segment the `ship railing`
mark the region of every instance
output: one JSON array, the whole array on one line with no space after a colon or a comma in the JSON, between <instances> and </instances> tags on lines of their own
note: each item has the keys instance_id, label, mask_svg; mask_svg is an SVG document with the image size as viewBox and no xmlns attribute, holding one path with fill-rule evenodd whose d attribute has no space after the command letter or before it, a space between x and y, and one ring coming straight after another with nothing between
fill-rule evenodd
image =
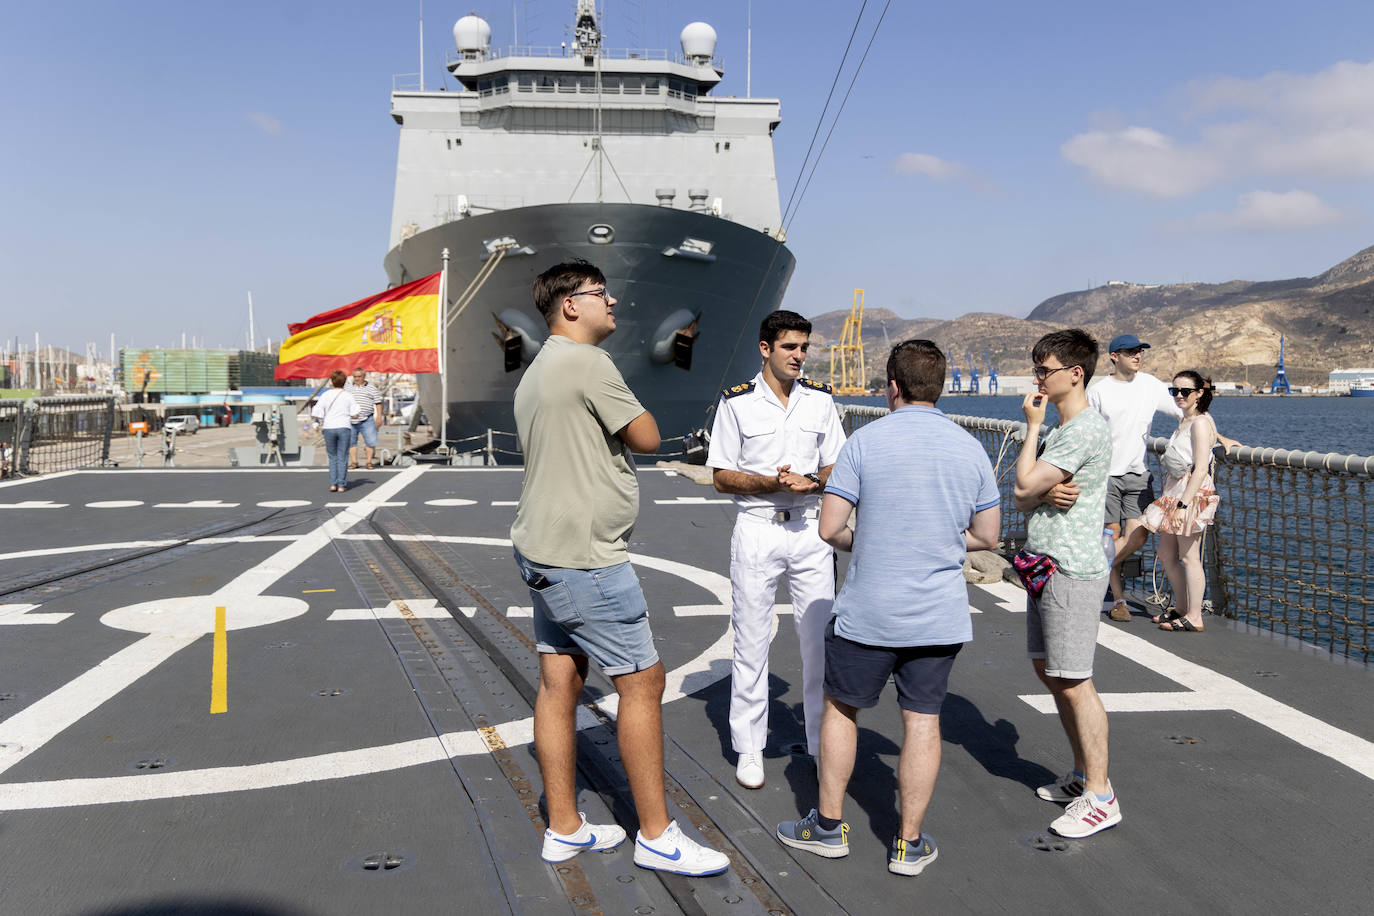
<instances>
[{"instance_id":1,"label":"ship railing","mask_svg":"<svg viewBox=\"0 0 1374 916\"><path fill-rule=\"evenodd\" d=\"M524 457L516 433L490 429L483 433L461 439L449 439L450 454L455 458L450 463L468 465L477 464L491 466L502 464L508 465L522 462ZM691 445L690 437L671 437L662 441L662 447L677 443L677 449L669 448L651 455L640 455L636 452L636 458L667 460L685 460Z\"/></svg>"},{"instance_id":2,"label":"ship railing","mask_svg":"<svg viewBox=\"0 0 1374 916\"><path fill-rule=\"evenodd\" d=\"M560 59L580 57L580 53L568 45L552 46L511 45L497 48L490 48L481 56L474 58L454 50L446 51L446 66L450 69L457 63L474 61L484 62L510 58L527 58ZM644 60L688 64L687 59L682 54L663 49L649 49L603 48L599 51L602 60ZM718 57L712 61L716 67L723 67L723 59Z\"/></svg>"},{"instance_id":3,"label":"ship railing","mask_svg":"<svg viewBox=\"0 0 1374 916\"><path fill-rule=\"evenodd\" d=\"M421 90L421 74L418 72L410 73L394 74L392 92L417 92Z\"/></svg>"},{"instance_id":4,"label":"ship railing","mask_svg":"<svg viewBox=\"0 0 1374 916\"><path fill-rule=\"evenodd\" d=\"M115 413L115 397L72 395L0 400L0 476L5 478L37 475L108 464Z\"/></svg>"},{"instance_id":5,"label":"ship railing","mask_svg":"<svg viewBox=\"0 0 1374 916\"><path fill-rule=\"evenodd\" d=\"M1374 624L1374 563L1374 457L1269 448L1237 448L1217 459L1213 477L1221 500L1214 523L1204 535L1203 554L1208 573L1208 596L1214 613L1322 648L1330 654L1368 663L1374 660L1370 631ZM1011 503L1015 461L1026 432L1024 422L952 415L951 419L979 439L992 461L1001 493L1003 550L1010 555L1026 541L1026 519ZM1167 579L1152 537L1134 563L1129 558L1123 568L1140 594L1161 607L1169 604ZM885 408L857 405L839 405L847 433L889 413ZM1164 477L1159 461L1168 440L1155 437L1148 439L1147 460L1159 491Z\"/></svg>"}]
</instances>

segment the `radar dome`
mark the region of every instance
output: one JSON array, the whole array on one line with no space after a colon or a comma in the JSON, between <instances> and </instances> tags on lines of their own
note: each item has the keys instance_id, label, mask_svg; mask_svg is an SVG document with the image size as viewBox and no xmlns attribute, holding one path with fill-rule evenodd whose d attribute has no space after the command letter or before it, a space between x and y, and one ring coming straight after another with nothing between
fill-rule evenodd
<instances>
[{"instance_id":1,"label":"radar dome","mask_svg":"<svg viewBox=\"0 0 1374 916\"><path fill-rule=\"evenodd\" d=\"M490 45L492 31L490 25L483 19L473 14L458 19L453 28L453 36L457 51L465 57L479 56L487 51Z\"/></svg>"},{"instance_id":2,"label":"radar dome","mask_svg":"<svg viewBox=\"0 0 1374 916\"><path fill-rule=\"evenodd\" d=\"M684 56L693 63L701 65L708 64L714 56L717 40L717 34L713 27L704 22L698 21L687 24L681 32L680 40Z\"/></svg>"}]
</instances>

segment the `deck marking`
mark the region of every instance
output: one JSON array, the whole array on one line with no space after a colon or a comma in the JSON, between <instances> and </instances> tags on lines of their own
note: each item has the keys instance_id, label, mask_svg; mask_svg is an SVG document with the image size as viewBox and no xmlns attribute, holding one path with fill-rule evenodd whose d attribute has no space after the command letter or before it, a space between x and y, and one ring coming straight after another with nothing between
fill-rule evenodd
<instances>
[{"instance_id":1,"label":"deck marking","mask_svg":"<svg viewBox=\"0 0 1374 916\"><path fill-rule=\"evenodd\" d=\"M15 509L20 510L43 509L51 509L66 508L69 504L56 503L46 500L30 500L16 503L0 503L0 509Z\"/></svg>"},{"instance_id":2,"label":"deck marking","mask_svg":"<svg viewBox=\"0 0 1374 916\"><path fill-rule=\"evenodd\" d=\"M378 501L374 502L370 502L371 508L381 508L404 507L409 504L404 501L395 502ZM349 508L358 504L354 502L327 502L324 507L331 508Z\"/></svg>"},{"instance_id":3,"label":"deck marking","mask_svg":"<svg viewBox=\"0 0 1374 916\"><path fill-rule=\"evenodd\" d=\"M326 588L324 589L313 589L303 590L301 594L326 593L331 593L337 591L332 588Z\"/></svg>"},{"instance_id":4,"label":"deck marking","mask_svg":"<svg viewBox=\"0 0 1374 916\"><path fill-rule=\"evenodd\" d=\"M289 508L302 507L311 505L311 501L307 500L291 499L281 499L258 502L256 506L266 508Z\"/></svg>"},{"instance_id":5,"label":"deck marking","mask_svg":"<svg viewBox=\"0 0 1374 916\"><path fill-rule=\"evenodd\" d=\"M1144 639L1110 626L1099 626L1098 644L1188 689L1178 693L1104 693L1099 695L1108 712L1137 712L1191 710L1231 710L1311 750L1335 760L1368 778L1374 779L1374 742L1342 730L1267 696L1220 673L1184 659ZM1046 694L1020 696L1027 704L1043 713L1055 712L1053 698Z\"/></svg>"},{"instance_id":6,"label":"deck marking","mask_svg":"<svg viewBox=\"0 0 1374 916\"><path fill-rule=\"evenodd\" d=\"M347 608L334 610L325 620L331 621L347 621L415 618L426 619L451 619L453 615L434 598L411 598L391 601L383 608Z\"/></svg>"},{"instance_id":7,"label":"deck marking","mask_svg":"<svg viewBox=\"0 0 1374 916\"><path fill-rule=\"evenodd\" d=\"M681 617L714 616L732 616L732 607L728 604L723 605L679 605L673 607L674 615ZM778 615L785 615L789 616L793 614L793 606L789 603L773 604L773 612Z\"/></svg>"},{"instance_id":8,"label":"deck marking","mask_svg":"<svg viewBox=\"0 0 1374 916\"><path fill-rule=\"evenodd\" d=\"M87 503L86 508L108 509L121 508L131 508L144 505L144 501L140 500L110 500Z\"/></svg>"},{"instance_id":9,"label":"deck marking","mask_svg":"<svg viewBox=\"0 0 1374 916\"><path fill-rule=\"evenodd\" d=\"M414 481L425 468L417 466L398 473L363 498L225 584L212 595L165 599L113 610L100 617L103 624L147 635L0 723L0 774L6 771L175 654L214 629L206 624L214 605L235 606L234 629L260 625L303 614L309 607L302 599L263 595L271 586L370 513L378 505Z\"/></svg>"},{"instance_id":10,"label":"deck marking","mask_svg":"<svg viewBox=\"0 0 1374 916\"><path fill-rule=\"evenodd\" d=\"M160 773L0 784L0 810L26 810L160 799L277 787L384 772L460 756L489 753L489 745L475 729L386 745L259 764ZM717 640L694 658L667 673L664 703L683 698L729 676L733 633L726 625ZM630 554L633 563L685 579L711 592L720 606L730 606L730 579L712 571L657 557ZM194 639L170 649L148 646L149 640L170 638L168 633L152 633L123 652L146 653L155 659L131 679L125 675L119 685L93 705L80 689L69 691L73 704L82 708L66 712L71 723ZM0 725L0 744L17 740L8 729L15 720L46 704L46 708L22 723L35 729L63 710L50 703L51 694ZM532 716L495 727L506 747L529 745L533 739ZM425 540L510 548L509 539L455 536L397 536L397 540ZM147 628L149 620L160 620L165 603L151 602L115 613L139 618L132 622ZM579 730L599 726L602 722L585 703L576 709L576 723ZM590 703L604 716L615 718L619 695L612 694ZM240 594L267 575L263 563L234 580L243 584ZM281 575L311 555L293 545L273 556L295 561ZM76 680L120 666L112 658ZM35 748L24 748L14 761L0 757L0 773ZM457 611L471 618L478 609L460 606ZM202 607L205 599L185 598L186 602ZM63 726L52 729L48 739L62 730ZM276 598L267 600L287 602L300 599ZM421 465L402 474L424 470ZM57 691L68 691L75 681ZM258 597L249 607L265 601ZM330 522L338 524L344 514Z\"/></svg>"},{"instance_id":11,"label":"deck marking","mask_svg":"<svg viewBox=\"0 0 1374 916\"><path fill-rule=\"evenodd\" d=\"M56 624L74 615L69 612L47 612L39 614L28 613L42 606L38 604L0 604L0 625L41 625Z\"/></svg>"},{"instance_id":12,"label":"deck marking","mask_svg":"<svg viewBox=\"0 0 1374 916\"><path fill-rule=\"evenodd\" d=\"M49 482L66 477L75 475L82 472L74 470L36 476L17 478L0 482L0 488L4 488L29 484Z\"/></svg>"},{"instance_id":13,"label":"deck marking","mask_svg":"<svg viewBox=\"0 0 1374 916\"><path fill-rule=\"evenodd\" d=\"M457 498L441 498L439 499L426 500L424 504L439 507L457 507L474 505L478 504L476 500Z\"/></svg>"},{"instance_id":14,"label":"deck marking","mask_svg":"<svg viewBox=\"0 0 1374 916\"><path fill-rule=\"evenodd\" d=\"M213 653L210 714L227 713L227 661L226 606L218 606L215 610L215 623Z\"/></svg>"},{"instance_id":15,"label":"deck marking","mask_svg":"<svg viewBox=\"0 0 1374 916\"><path fill-rule=\"evenodd\" d=\"M1000 606L1011 613L1025 613L1026 605L1026 593L1022 588L1011 582L1003 580L992 583L980 583L977 587L992 595Z\"/></svg>"},{"instance_id":16,"label":"deck marking","mask_svg":"<svg viewBox=\"0 0 1374 916\"><path fill-rule=\"evenodd\" d=\"M490 503L492 507L513 507L518 506L518 501L506 500L494 500Z\"/></svg>"},{"instance_id":17,"label":"deck marking","mask_svg":"<svg viewBox=\"0 0 1374 916\"><path fill-rule=\"evenodd\" d=\"M236 502L231 503L216 499L212 500L192 500L187 502L177 503L171 502L154 504L153 508L182 508L201 509L224 508L232 508L236 507L240 504Z\"/></svg>"}]
</instances>

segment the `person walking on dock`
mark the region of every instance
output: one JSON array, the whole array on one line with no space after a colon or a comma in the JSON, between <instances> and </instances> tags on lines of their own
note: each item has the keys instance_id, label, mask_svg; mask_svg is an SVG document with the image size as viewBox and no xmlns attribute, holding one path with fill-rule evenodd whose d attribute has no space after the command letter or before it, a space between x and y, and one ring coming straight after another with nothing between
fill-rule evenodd
<instances>
[{"instance_id":1,"label":"person walking on dock","mask_svg":"<svg viewBox=\"0 0 1374 916\"><path fill-rule=\"evenodd\" d=\"M1038 394L1027 395L1022 406L1028 426L1015 468L1014 505L1028 517L1027 542L1013 562L1027 587L1027 647L1035 672L1052 694L1072 750L1074 768L1059 780L1036 790L1041 799L1068 804L1063 814L1051 823L1050 830L1064 837L1086 837L1121 822L1120 806L1108 778L1108 719L1092 678L1103 591L1110 571L1101 538L1103 509L1112 450L1111 434L1103 417L1089 406L1084 386L1090 381L1098 358L1097 342L1079 328L1046 333L1031 351ZM1066 510L1057 507L1049 494L1053 487L1070 479L1078 486L1079 498ZM1055 406L1060 422L1046 437L1042 453L1037 448L1049 401Z\"/></svg>"},{"instance_id":2,"label":"person walking on dock","mask_svg":"<svg viewBox=\"0 0 1374 916\"><path fill-rule=\"evenodd\" d=\"M825 634L824 716L820 734L819 803L803 819L778 824L777 836L786 845L834 858L848 855L848 826L842 822L842 803L856 759L858 710L875 706L889 679L895 682L905 730L898 767L900 826L889 847L888 870L894 874L917 875L938 856L934 840L921 829L941 761L940 713L956 654L972 636L964 562L967 549L996 549L1000 528L1000 493L984 447L934 407L944 385L946 359L937 345L927 340L908 340L891 349L887 366L888 416L862 427L843 447L829 478L819 517L819 535L838 550L852 550L850 573L835 603L835 615ZM857 507L857 526L848 528L851 511Z\"/></svg>"},{"instance_id":3,"label":"person walking on dock","mask_svg":"<svg viewBox=\"0 0 1374 916\"><path fill-rule=\"evenodd\" d=\"M548 818L541 854L546 862L562 862L584 851L614 848L627 836L621 826L589 824L576 805L576 710L591 660L600 666L619 692L617 731L619 749L640 823L633 859L639 866L694 876L722 873L729 865L727 856L687 838L666 810L661 706L666 676L654 645L644 594L628 558L627 541L638 514L638 486L631 452L654 453L661 441L654 417L641 406L606 352L597 346L615 331L614 299L600 270L583 260L549 267L533 283L533 298L551 332L515 391L514 410L518 435L526 460L522 490L511 534L517 567L532 596L540 678L534 713L534 742L544 786Z\"/></svg>"},{"instance_id":4,"label":"person walking on dock","mask_svg":"<svg viewBox=\"0 0 1374 916\"><path fill-rule=\"evenodd\" d=\"M729 722L732 747L738 754L736 781L746 788L761 788L765 781L763 754L767 740L769 656L777 581L785 574L801 651L803 714L808 754L817 755L822 708L825 628L832 614L835 582L833 550L817 535L817 497L845 440L829 386L799 377L809 348L810 322L795 312L776 310L762 320L758 345L764 364L753 380L724 390L716 410L707 461L716 491L733 494L739 511L731 540L731 571L733 650Z\"/></svg>"},{"instance_id":5,"label":"person walking on dock","mask_svg":"<svg viewBox=\"0 0 1374 916\"><path fill-rule=\"evenodd\" d=\"M359 406L359 417L353 421L349 454L349 467L355 469L359 467L359 439L366 449L366 469L374 468L375 451L378 445L378 429L381 422L381 395L377 387L368 382L364 367L356 367L346 387Z\"/></svg>"},{"instance_id":6,"label":"person walking on dock","mask_svg":"<svg viewBox=\"0 0 1374 916\"><path fill-rule=\"evenodd\" d=\"M358 406L345 387L347 376L343 370L335 369L330 376L331 389L319 397L311 411L317 429L322 429L325 442L330 474L330 492L341 492L347 490L347 457L352 422L359 414Z\"/></svg>"}]
</instances>

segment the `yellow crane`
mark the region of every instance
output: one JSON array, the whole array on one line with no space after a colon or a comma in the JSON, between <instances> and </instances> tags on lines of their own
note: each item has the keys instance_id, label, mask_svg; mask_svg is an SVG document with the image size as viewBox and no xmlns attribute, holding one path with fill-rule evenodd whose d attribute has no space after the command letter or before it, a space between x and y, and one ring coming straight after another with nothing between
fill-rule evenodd
<instances>
[{"instance_id":1,"label":"yellow crane","mask_svg":"<svg viewBox=\"0 0 1374 916\"><path fill-rule=\"evenodd\" d=\"M865 395L867 379L861 333L864 304L864 289L855 289L850 315L844 320L840 342L830 345L830 382L835 395Z\"/></svg>"}]
</instances>

